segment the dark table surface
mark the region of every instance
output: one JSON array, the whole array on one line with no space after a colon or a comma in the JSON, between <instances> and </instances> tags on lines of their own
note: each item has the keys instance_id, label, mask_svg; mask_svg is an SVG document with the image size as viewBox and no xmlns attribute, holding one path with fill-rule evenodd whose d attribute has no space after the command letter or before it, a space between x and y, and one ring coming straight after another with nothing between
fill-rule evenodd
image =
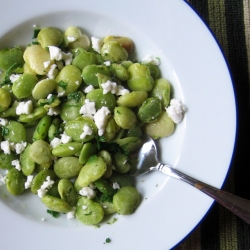
<instances>
[{"instance_id":1,"label":"dark table surface","mask_svg":"<svg viewBox=\"0 0 250 250\"><path fill-rule=\"evenodd\" d=\"M237 136L233 158L228 175L222 189L242 197L250 200L250 149L249 145L250 139L250 52L250 0L190 0L187 1L203 20L207 25L216 38L226 58L233 82L235 93L237 112ZM173 249L178 250L199 250L250 250L250 226L223 207L215 203L197 227L179 244Z\"/></svg>"}]
</instances>

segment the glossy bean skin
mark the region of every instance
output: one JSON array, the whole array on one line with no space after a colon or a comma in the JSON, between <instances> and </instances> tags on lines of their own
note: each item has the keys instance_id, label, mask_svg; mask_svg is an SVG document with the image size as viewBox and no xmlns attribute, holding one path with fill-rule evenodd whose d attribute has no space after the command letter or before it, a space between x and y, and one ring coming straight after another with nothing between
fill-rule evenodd
<instances>
[{"instance_id":1,"label":"glossy bean skin","mask_svg":"<svg viewBox=\"0 0 250 250\"><path fill-rule=\"evenodd\" d=\"M33 141L40 140L44 140L46 139L48 135L48 131L52 121L52 117L47 115L42 118L41 119L36 127L36 128L33 135Z\"/></svg>"},{"instance_id":2,"label":"glossy bean skin","mask_svg":"<svg viewBox=\"0 0 250 250\"><path fill-rule=\"evenodd\" d=\"M69 157L64 157L57 160L57 161L54 165L54 169L55 173L59 178L64 179L68 179L77 176L81 170L83 166L84 165L80 164L78 158L73 156L67 156Z\"/></svg>"},{"instance_id":3,"label":"glossy bean skin","mask_svg":"<svg viewBox=\"0 0 250 250\"><path fill-rule=\"evenodd\" d=\"M121 64L113 63L110 68L111 73L120 80L123 81L127 81L129 78L129 73L127 69L122 65Z\"/></svg>"},{"instance_id":4,"label":"glossy bean skin","mask_svg":"<svg viewBox=\"0 0 250 250\"><path fill-rule=\"evenodd\" d=\"M20 155L20 162L22 167L22 171L25 176L29 176L30 175L34 172L35 168L35 162L31 159L30 154L30 150L31 144L28 144L25 149Z\"/></svg>"},{"instance_id":5,"label":"glossy bean skin","mask_svg":"<svg viewBox=\"0 0 250 250\"><path fill-rule=\"evenodd\" d=\"M175 129L175 125L174 123L165 111L162 112L162 113L157 120L157 121L150 123L145 124L143 127L143 131L149 135L154 139L162 138L165 137L169 136L173 133Z\"/></svg>"},{"instance_id":6,"label":"glossy bean skin","mask_svg":"<svg viewBox=\"0 0 250 250\"><path fill-rule=\"evenodd\" d=\"M60 180L58 179L56 180L55 180L51 187L50 187L46 193L46 195L48 195L62 199L61 198L61 197L58 190L59 182Z\"/></svg>"},{"instance_id":7,"label":"glossy bean skin","mask_svg":"<svg viewBox=\"0 0 250 250\"><path fill-rule=\"evenodd\" d=\"M95 54L91 52L84 52L79 54L73 59L72 64L73 65L77 67L82 71L85 67L89 65L94 65L98 63L96 62L98 62Z\"/></svg>"},{"instance_id":8,"label":"glossy bean skin","mask_svg":"<svg viewBox=\"0 0 250 250\"><path fill-rule=\"evenodd\" d=\"M37 190L40 189L41 185L47 180L45 179L49 176L51 180L54 180L56 176L53 170L50 170L47 169L40 171L34 178L31 184L31 192L35 194L37 194Z\"/></svg>"},{"instance_id":9,"label":"glossy bean skin","mask_svg":"<svg viewBox=\"0 0 250 250\"><path fill-rule=\"evenodd\" d=\"M62 213L66 213L72 211L73 208L65 201L57 197L56 197L49 195L45 195L45 196L41 198L41 201L45 204L46 208L47 206L50 210Z\"/></svg>"},{"instance_id":10,"label":"glossy bean skin","mask_svg":"<svg viewBox=\"0 0 250 250\"><path fill-rule=\"evenodd\" d=\"M44 79L40 81L35 85L35 86L32 91L32 95L35 100L43 99L47 98L48 95L54 91L57 85L57 82L55 80L51 79Z\"/></svg>"},{"instance_id":11,"label":"glossy bean skin","mask_svg":"<svg viewBox=\"0 0 250 250\"><path fill-rule=\"evenodd\" d=\"M44 27L46 28L42 28L38 34L37 39L37 40L39 43L44 49L49 46L57 46L57 47L62 43L63 39L63 34L57 29L53 27Z\"/></svg>"},{"instance_id":12,"label":"glossy bean skin","mask_svg":"<svg viewBox=\"0 0 250 250\"><path fill-rule=\"evenodd\" d=\"M116 105L116 101L115 97L112 93L108 92L107 94L103 94L103 90L101 89L94 89L86 95L86 99L88 99L92 102L95 102L95 106L96 110L100 109L102 106L106 106L112 112L114 109Z\"/></svg>"},{"instance_id":13,"label":"glossy bean skin","mask_svg":"<svg viewBox=\"0 0 250 250\"><path fill-rule=\"evenodd\" d=\"M99 73L103 74L109 77L111 76L110 73L109 69L104 65L89 65L85 67L84 68L82 71L82 77L84 82L88 85L93 85L94 87L98 87L99 85L98 79L96 75Z\"/></svg>"},{"instance_id":14,"label":"glossy bean skin","mask_svg":"<svg viewBox=\"0 0 250 250\"><path fill-rule=\"evenodd\" d=\"M82 106L84 105L85 97L83 93L79 91L77 91L67 96L67 100L61 104L61 111L60 116L62 119L62 120L67 122L68 121L76 119L76 118L81 116L79 112Z\"/></svg>"},{"instance_id":15,"label":"glossy bean skin","mask_svg":"<svg viewBox=\"0 0 250 250\"><path fill-rule=\"evenodd\" d=\"M52 141L54 138L59 136L60 132L63 132L60 130L60 126L62 122L60 118L56 117L52 120L52 121L49 127L48 132L48 137L49 141Z\"/></svg>"},{"instance_id":16,"label":"glossy bean skin","mask_svg":"<svg viewBox=\"0 0 250 250\"><path fill-rule=\"evenodd\" d=\"M65 200L70 206L75 207L76 204L78 199L76 191L72 183L67 179L61 179L58 184L58 191L62 200Z\"/></svg>"},{"instance_id":17,"label":"glossy bean skin","mask_svg":"<svg viewBox=\"0 0 250 250\"><path fill-rule=\"evenodd\" d=\"M23 56L23 52L19 47L15 47L13 48L5 48L0 50L0 69L7 71L11 66L15 64L19 65L21 68L24 63Z\"/></svg>"},{"instance_id":18,"label":"glossy bean skin","mask_svg":"<svg viewBox=\"0 0 250 250\"><path fill-rule=\"evenodd\" d=\"M30 151L30 156L32 160L38 164L51 164L53 160L53 156L51 151L52 151L51 147L46 141L42 140L36 140L31 144Z\"/></svg>"},{"instance_id":19,"label":"glossy bean skin","mask_svg":"<svg viewBox=\"0 0 250 250\"><path fill-rule=\"evenodd\" d=\"M91 118L85 117L79 117L74 120L70 121L67 122L64 129L65 129L65 133L69 136L71 136L74 141L79 142L85 142L89 141L94 138L94 137L97 133L97 128L94 122ZM82 139L81 140L81 135L83 132L84 125L85 126L87 126L91 128L93 132L91 135L86 135L86 137Z\"/></svg>"},{"instance_id":20,"label":"glossy bean skin","mask_svg":"<svg viewBox=\"0 0 250 250\"><path fill-rule=\"evenodd\" d=\"M113 167L111 154L107 151L106 150L103 150L99 151L97 155L103 158L104 161L106 162L107 168L105 172L102 177L102 178L106 179L110 177L112 175L113 171Z\"/></svg>"},{"instance_id":21,"label":"glossy bean skin","mask_svg":"<svg viewBox=\"0 0 250 250\"><path fill-rule=\"evenodd\" d=\"M115 121L113 117L110 117L108 120L108 122L104 133L104 137L105 137L107 142L111 141L115 136L116 134L120 129L120 128Z\"/></svg>"},{"instance_id":22,"label":"glossy bean skin","mask_svg":"<svg viewBox=\"0 0 250 250\"><path fill-rule=\"evenodd\" d=\"M130 53L133 51L134 45L131 39L127 37L119 36L106 36L104 39L104 43L106 43L110 41L115 41L119 43L124 49L126 49L127 52Z\"/></svg>"},{"instance_id":23,"label":"glossy bean skin","mask_svg":"<svg viewBox=\"0 0 250 250\"><path fill-rule=\"evenodd\" d=\"M48 51L40 46L42 45L30 45L32 46L28 46L24 52L24 60L35 73L39 75L45 75L48 73L49 67L45 68L44 64L44 62L49 61L50 61L50 56L49 51Z\"/></svg>"},{"instance_id":24,"label":"glossy bean skin","mask_svg":"<svg viewBox=\"0 0 250 250\"><path fill-rule=\"evenodd\" d=\"M46 109L43 107L39 107L37 108L32 112L34 113L28 114L22 114L19 116L19 120L20 122L29 123L36 121L41 118L47 114L47 109Z\"/></svg>"},{"instance_id":25,"label":"glossy bean skin","mask_svg":"<svg viewBox=\"0 0 250 250\"><path fill-rule=\"evenodd\" d=\"M147 98L148 97L148 93L145 91L133 91L133 92L123 95L118 98L117 103L120 106L124 106L129 108L133 108L138 106L142 104Z\"/></svg>"},{"instance_id":26,"label":"glossy bean skin","mask_svg":"<svg viewBox=\"0 0 250 250\"><path fill-rule=\"evenodd\" d=\"M82 197L78 200L75 213L78 220L86 225L95 225L102 221L102 220L104 216L104 211L102 207L99 203L93 201L85 197ZM83 210L83 206L87 208Z\"/></svg>"},{"instance_id":27,"label":"glossy bean skin","mask_svg":"<svg viewBox=\"0 0 250 250\"><path fill-rule=\"evenodd\" d=\"M83 146L83 144L79 142L68 142L70 143L61 144L52 149L52 154L57 157L61 157L72 156L80 152Z\"/></svg>"},{"instance_id":28,"label":"glossy bean skin","mask_svg":"<svg viewBox=\"0 0 250 250\"><path fill-rule=\"evenodd\" d=\"M116 142L123 150L126 154L130 153L130 152L135 150L139 148L140 147L142 142L140 138L135 136L131 137L128 137L117 139Z\"/></svg>"},{"instance_id":29,"label":"glossy bean skin","mask_svg":"<svg viewBox=\"0 0 250 250\"><path fill-rule=\"evenodd\" d=\"M116 153L112 155L112 161L114 166L114 170L119 173L126 173L130 170L131 166L129 162L129 157L121 153L117 152Z\"/></svg>"},{"instance_id":30,"label":"glossy bean skin","mask_svg":"<svg viewBox=\"0 0 250 250\"><path fill-rule=\"evenodd\" d=\"M120 127L124 129L128 129L130 128L136 123L137 119L135 114L130 108L119 106L114 109L114 117L115 121L118 125Z\"/></svg>"},{"instance_id":31,"label":"glossy bean skin","mask_svg":"<svg viewBox=\"0 0 250 250\"><path fill-rule=\"evenodd\" d=\"M128 69L129 74L130 72L130 76L127 82L129 88L134 91L145 91L150 92L152 89L154 85L154 81L147 66L137 63L133 63Z\"/></svg>"},{"instance_id":32,"label":"glossy bean skin","mask_svg":"<svg viewBox=\"0 0 250 250\"><path fill-rule=\"evenodd\" d=\"M5 89L4 88L0 88L0 112L6 111L7 110L11 103L11 96L9 92Z\"/></svg>"},{"instance_id":33,"label":"glossy bean skin","mask_svg":"<svg viewBox=\"0 0 250 250\"><path fill-rule=\"evenodd\" d=\"M21 123L11 120L10 120L8 124L5 127L8 129L9 133L4 135L4 139L9 141L12 142L16 143L25 142L27 138L27 135L25 127Z\"/></svg>"},{"instance_id":34,"label":"glossy bean skin","mask_svg":"<svg viewBox=\"0 0 250 250\"><path fill-rule=\"evenodd\" d=\"M0 151L0 168L3 169L9 170L9 169L13 168L12 164L11 163L12 161L17 159L17 157L12 151L10 154L6 154L2 151Z\"/></svg>"},{"instance_id":35,"label":"glossy bean skin","mask_svg":"<svg viewBox=\"0 0 250 250\"><path fill-rule=\"evenodd\" d=\"M90 41L88 37L83 33L82 32L78 27L72 26L67 28L64 34L64 42L65 46L66 46L70 49L82 48L86 50L88 50L90 46ZM76 38L76 40L72 42L69 42L67 37L72 37Z\"/></svg>"},{"instance_id":36,"label":"glossy bean skin","mask_svg":"<svg viewBox=\"0 0 250 250\"><path fill-rule=\"evenodd\" d=\"M79 162L82 164L86 164L89 158L97 153L97 150L96 145L91 144L93 143L87 142L83 144L79 157Z\"/></svg>"},{"instance_id":37,"label":"glossy bean skin","mask_svg":"<svg viewBox=\"0 0 250 250\"><path fill-rule=\"evenodd\" d=\"M32 92L32 91L36 84L38 80L36 76L34 75L24 73L13 83L12 90L14 95L18 98L26 98L30 96Z\"/></svg>"},{"instance_id":38,"label":"glossy bean skin","mask_svg":"<svg viewBox=\"0 0 250 250\"><path fill-rule=\"evenodd\" d=\"M24 174L20 171L19 171L15 168L11 168L6 175L6 185L7 189L12 195L16 196L21 195L24 191L25 190L24 183L26 182L26 178Z\"/></svg>"},{"instance_id":39,"label":"glossy bean skin","mask_svg":"<svg viewBox=\"0 0 250 250\"><path fill-rule=\"evenodd\" d=\"M164 108L168 106L170 102L171 96L170 98L171 86L169 82L169 81L163 78L160 78L156 80L155 83L154 87L150 93L151 98L152 97L156 97L160 99L162 103L162 108Z\"/></svg>"},{"instance_id":40,"label":"glossy bean skin","mask_svg":"<svg viewBox=\"0 0 250 250\"><path fill-rule=\"evenodd\" d=\"M142 64L146 66L147 66L150 72L150 74L154 80L158 79L160 75L160 71L158 67L155 65L148 63L146 64Z\"/></svg>"},{"instance_id":41,"label":"glossy bean skin","mask_svg":"<svg viewBox=\"0 0 250 250\"><path fill-rule=\"evenodd\" d=\"M123 187L120 189L118 191L114 196L113 198L113 202L114 208L118 214L127 215L133 213L138 206L140 202L140 195L137 190L133 187L127 186L128 187Z\"/></svg>"},{"instance_id":42,"label":"glossy bean skin","mask_svg":"<svg viewBox=\"0 0 250 250\"><path fill-rule=\"evenodd\" d=\"M149 98L148 98L144 101L139 109L138 114L139 119L144 122L149 123L157 120L157 118L161 115L162 111L162 109L161 100L155 97L151 97Z\"/></svg>"},{"instance_id":43,"label":"glossy bean skin","mask_svg":"<svg viewBox=\"0 0 250 250\"><path fill-rule=\"evenodd\" d=\"M76 66L72 65L66 65L59 73L56 78L56 82L58 83L57 90L58 93L64 92L64 95L67 95L76 91L79 87L82 81L81 72ZM63 85L59 84L62 83L63 83Z\"/></svg>"},{"instance_id":44,"label":"glossy bean skin","mask_svg":"<svg viewBox=\"0 0 250 250\"><path fill-rule=\"evenodd\" d=\"M101 54L102 58L106 61L109 61L113 63L119 63L128 59L128 53L121 45L121 44L116 41L108 41L102 46L101 50Z\"/></svg>"},{"instance_id":45,"label":"glossy bean skin","mask_svg":"<svg viewBox=\"0 0 250 250\"><path fill-rule=\"evenodd\" d=\"M99 179L105 172L107 168L106 164L102 157L94 155L95 156L90 157L88 161L83 167L80 172L77 178L77 183L80 185L78 186L85 187L89 185L89 184Z\"/></svg>"}]
</instances>

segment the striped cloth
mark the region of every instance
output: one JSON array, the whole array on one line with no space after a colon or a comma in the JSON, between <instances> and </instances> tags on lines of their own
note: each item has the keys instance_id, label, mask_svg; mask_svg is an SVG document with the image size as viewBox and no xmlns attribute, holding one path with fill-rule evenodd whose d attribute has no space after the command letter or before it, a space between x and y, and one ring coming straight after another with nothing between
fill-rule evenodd
<instances>
[{"instance_id":1,"label":"striped cloth","mask_svg":"<svg viewBox=\"0 0 250 250\"><path fill-rule=\"evenodd\" d=\"M250 140L250 0L187 0L190 5L200 16L209 27L216 37L227 60L234 84L237 105L238 119L237 143L236 143L234 156L229 173L223 187L224 190L245 198L250 200L250 148L249 144ZM177 250L250 250L250 226L221 206L215 203L202 221L179 245L173 249Z\"/></svg>"}]
</instances>

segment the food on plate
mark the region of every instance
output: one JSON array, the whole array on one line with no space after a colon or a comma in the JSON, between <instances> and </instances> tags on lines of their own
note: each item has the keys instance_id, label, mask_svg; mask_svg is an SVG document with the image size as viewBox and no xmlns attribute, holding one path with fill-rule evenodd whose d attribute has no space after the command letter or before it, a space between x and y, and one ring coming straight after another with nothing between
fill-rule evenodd
<instances>
[{"instance_id":1,"label":"food on plate","mask_svg":"<svg viewBox=\"0 0 250 250\"><path fill-rule=\"evenodd\" d=\"M179 100L171 99L170 82L160 76L159 59L153 56L147 56L140 61L133 61L130 55L134 48L132 40L126 37L108 36L103 38L89 37L77 27L69 27L63 32L53 26L35 30L35 38L23 49L17 47L0 49L0 125L1 133L0 168L8 172L0 177L11 195L17 196L29 191L37 196L50 212L66 213L68 218L75 218L87 225L95 225L101 222L106 214L118 213L124 215L133 213L139 205L141 197L128 175L131 165L130 154L140 146L142 136L145 132L155 139L169 136L174 132L175 124L181 121L186 110Z\"/></svg>"}]
</instances>

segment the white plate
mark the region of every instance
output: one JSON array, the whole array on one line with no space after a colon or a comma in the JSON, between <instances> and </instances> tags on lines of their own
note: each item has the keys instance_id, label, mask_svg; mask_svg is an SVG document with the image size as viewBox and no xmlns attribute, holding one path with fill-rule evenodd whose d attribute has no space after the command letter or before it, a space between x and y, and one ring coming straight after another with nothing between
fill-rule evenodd
<instances>
[{"instance_id":1,"label":"white plate","mask_svg":"<svg viewBox=\"0 0 250 250\"><path fill-rule=\"evenodd\" d=\"M74 0L70 1L52 0L35 1L31 0L21 1L9 0L0 2L0 19L1 23L0 38L0 49L5 46L26 45L32 37L33 24L40 27L49 26L54 26L63 30L71 25L77 25L89 35L100 37L111 34L130 36L136 45L136 58L140 60L146 55L151 54L161 58L161 69L162 75L171 81L174 91L174 96L181 99L187 107L188 111L184 120L178 127L174 135L161 141L160 145L163 162L168 163L180 170L194 177L217 187L221 187L229 167L234 145L236 125L236 115L233 89L231 80L226 63L216 42L208 29L192 9L183 0L169 0L152 2L140 0L114 1L110 0L100 1L96 0L86 1ZM52 218L37 198L25 195L18 197L12 197L7 194L3 186L0 187L0 201L1 248L6 250L11 249L117 249L168 249L176 245L193 229L206 213L214 200L184 183L167 177L160 173L155 172L139 178L137 186L143 197L142 203L134 214L127 216L115 216L119 220L111 225L103 223L99 229L79 224L76 220L67 220L64 215L57 219ZM112 243L104 244L106 238L110 238ZM6 193L8 198L3 198Z\"/></svg>"}]
</instances>

